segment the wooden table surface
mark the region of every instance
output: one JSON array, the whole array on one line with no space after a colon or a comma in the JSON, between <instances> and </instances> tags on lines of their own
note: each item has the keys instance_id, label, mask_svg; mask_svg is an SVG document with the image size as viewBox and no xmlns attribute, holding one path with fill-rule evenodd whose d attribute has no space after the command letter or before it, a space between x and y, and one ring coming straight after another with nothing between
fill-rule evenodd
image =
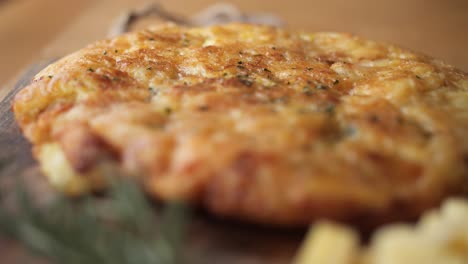
<instances>
[{"instance_id":1,"label":"wooden table surface","mask_svg":"<svg viewBox=\"0 0 468 264\"><path fill-rule=\"evenodd\" d=\"M351 1L339 0L235 0L230 2L247 12L271 12L283 18L290 28L317 31L342 31L355 33L369 38L391 42L440 58L468 72L468 0L462 0L355 0ZM12 86L12 80L30 63L41 59L61 56L79 48L95 40L104 38L108 29L116 17L126 9L150 2L150 0L86 0L74 1L52 0L0 0L0 99ZM184 15L191 14L219 1L213 0L158 0L167 10Z\"/></svg>"}]
</instances>

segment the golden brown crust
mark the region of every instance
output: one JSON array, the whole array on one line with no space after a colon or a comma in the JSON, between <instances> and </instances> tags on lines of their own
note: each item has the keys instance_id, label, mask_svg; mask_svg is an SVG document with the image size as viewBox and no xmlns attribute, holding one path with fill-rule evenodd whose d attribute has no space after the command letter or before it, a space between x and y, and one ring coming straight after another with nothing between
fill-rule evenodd
<instances>
[{"instance_id":1,"label":"golden brown crust","mask_svg":"<svg viewBox=\"0 0 468 264\"><path fill-rule=\"evenodd\" d=\"M16 96L13 107L17 119L25 135L39 149L45 144L58 143L73 168L81 173L94 166L101 156L113 157L115 164L131 174L139 175L146 189L154 196L163 199L184 199L204 206L216 214L270 224L301 225L322 217L346 220L365 218L378 221L411 217L438 203L445 197L466 187L468 142L464 138L468 131L468 75L437 60L390 45L374 42L347 34L292 32L272 27L236 24L203 28L187 28L170 25L151 28L94 44L51 65L37 75L34 81Z\"/></svg>"}]
</instances>

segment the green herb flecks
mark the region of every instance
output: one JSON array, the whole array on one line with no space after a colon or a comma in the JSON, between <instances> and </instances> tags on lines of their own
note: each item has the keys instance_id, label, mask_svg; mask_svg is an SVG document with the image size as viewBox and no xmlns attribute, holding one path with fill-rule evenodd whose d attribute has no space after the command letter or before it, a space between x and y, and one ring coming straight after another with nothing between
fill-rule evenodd
<instances>
[{"instance_id":1,"label":"green herb flecks","mask_svg":"<svg viewBox=\"0 0 468 264\"><path fill-rule=\"evenodd\" d=\"M286 96L280 96L282 97L275 98L271 101L274 103L277 104L287 104L289 100L290 99Z\"/></svg>"},{"instance_id":2,"label":"green herb flecks","mask_svg":"<svg viewBox=\"0 0 468 264\"><path fill-rule=\"evenodd\" d=\"M343 131L343 135L347 137L352 137L357 134L357 128L354 126L352 125L350 125L346 127L345 128Z\"/></svg>"},{"instance_id":3,"label":"green herb flecks","mask_svg":"<svg viewBox=\"0 0 468 264\"><path fill-rule=\"evenodd\" d=\"M181 40L182 46L186 47L190 44L190 40L186 38L184 38Z\"/></svg>"},{"instance_id":4,"label":"green herb flecks","mask_svg":"<svg viewBox=\"0 0 468 264\"><path fill-rule=\"evenodd\" d=\"M150 96L153 97L158 95L159 93L159 89L152 87L148 87L149 93L150 91Z\"/></svg>"},{"instance_id":5,"label":"green herb flecks","mask_svg":"<svg viewBox=\"0 0 468 264\"><path fill-rule=\"evenodd\" d=\"M309 96L313 95L314 92L312 90L310 86L304 86L302 90L302 91L305 95Z\"/></svg>"},{"instance_id":6,"label":"green herb flecks","mask_svg":"<svg viewBox=\"0 0 468 264\"><path fill-rule=\"evenodd\" d=\"M253 85L254 81L248 74L240 74L236 76L239 81L240 82L244 85L248 87L251 87Z\"/></svg>"},{"instance_id":7,"label":"green herb flecks","mask_svg":"<svg viewBox=\"0 0 468 264\"><path fill-rule=\"evenodd\" d=\"M326 106L324 110L326 113L331 114L331 115L335 113L335 106L334 104L330 104Z\"/></svg>"},{"instance_id":8,"label":"green herb flecks","mask_svg":"<svg viewBox=\"0 0 468 264\"><path fill-rule=\"evenodd\" d=\"M321 90L327 90L329 87L323 84L317 84L315 87L316 89Z\"/></svg>"},{"instance_id":9,"label":"green herb flecks","mask_svg":"<svg viewBox=\"0 0 468 264\"><path fill-rule=\"evenodd\" d=\"M242 61L238 61L237 64L237 66L236 67L241 70L244 70L245 68L245 66L244 66Z\"/></svg>"}]
</instances>

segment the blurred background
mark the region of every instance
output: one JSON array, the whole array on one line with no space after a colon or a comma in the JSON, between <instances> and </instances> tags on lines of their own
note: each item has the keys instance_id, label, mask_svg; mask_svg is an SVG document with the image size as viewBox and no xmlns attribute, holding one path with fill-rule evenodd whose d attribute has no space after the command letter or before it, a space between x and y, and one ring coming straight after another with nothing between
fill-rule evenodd
<instances>
[{"instance_id":1,"label":"blurred background","mask_svg":"<svg viewBox=\"0 0 468 264\"><path fill-rule=\"evenodd\" d=\"M287 0L236 0L234 1L223 1L234 4L247 13L254 12L267 12L275 14L284 19L290 28L314 31L332 31L349 32L373 39L387 41L440 58L468 72L468 0ZM75 1L57 0L0 0L0 99L17 77L19 72L30 64L43 59L58 57L77 49L95 40L104 38L116 17L129 8L136 7L152 1L144 0L79 0ZM213 0L158 0L167 11L182 15L190 15L220 1Z\"/></svg>"}]
</instances>

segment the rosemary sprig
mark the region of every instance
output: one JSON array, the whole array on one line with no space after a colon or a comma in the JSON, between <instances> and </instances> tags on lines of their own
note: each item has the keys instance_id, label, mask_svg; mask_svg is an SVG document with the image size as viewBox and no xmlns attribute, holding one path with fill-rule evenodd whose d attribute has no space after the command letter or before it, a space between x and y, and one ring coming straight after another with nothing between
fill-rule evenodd
<instances>
[{"instance_id":1,"label":"rosemary sprig","mask_svg":"<svg viewBox=\"0 0 468 264\"><path fill-rule=\"evenodd\" d=\"M34 205L33 198L22 186L17 189L16 214L0 206L0 233L20 242L32 251L48 258L54 263L124 264L128 263L151 264L163 263L174 264L183 261L181 257L187 217L187 210L181 203L172 203L167 205L159 216L135 183L120 180L114 182L110 188L109 197L105 199L92 196L88 196L78 200L72 200L61 196L45 207L38 207Z\"/></svg>"}]
</instances>

